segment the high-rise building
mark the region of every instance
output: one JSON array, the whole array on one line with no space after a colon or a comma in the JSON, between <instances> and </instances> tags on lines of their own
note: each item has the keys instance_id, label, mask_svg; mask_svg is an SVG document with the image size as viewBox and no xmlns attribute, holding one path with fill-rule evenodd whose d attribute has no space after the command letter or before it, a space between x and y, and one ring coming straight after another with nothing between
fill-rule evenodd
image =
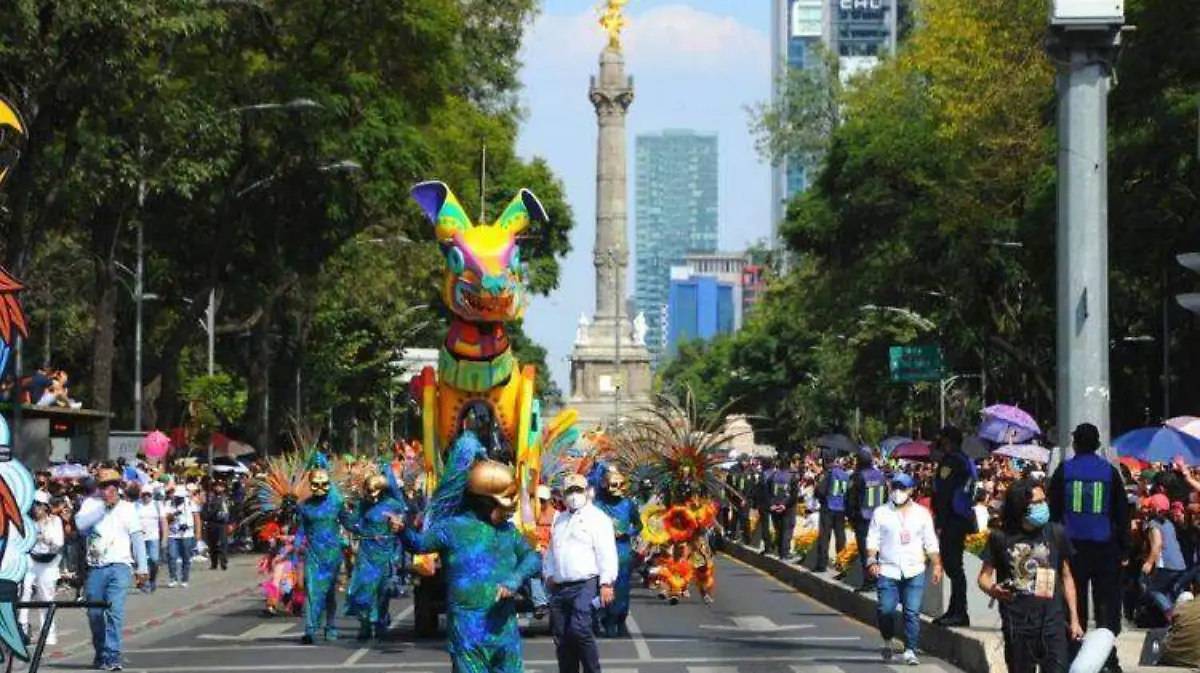
<instances>
[{"instance_id":1,"label":"high-rise building","mask_svg":"<svg viewBox=\"0 0 1200 673\"><path fill-rule=\"evenodd\" d=\"M646 345L657 362L665 344L661 320L654 319L662 314L662 307L668 304L671 266L684 264L686 255L693 252L716 252L718 237L718 140L716 135L683 130L669 130L658 134L638 135L636 143L636 261L635 294L638 311L644 314L647 324Z\"/></svg>"},{"instance_id":2,"label":"high-rise building","mask_svg":"<svg viewBox=\"0 0 1200 673\"><path fill-rule=\"evenodd\" d=\"M773 97L777 99L783 94L779 88L789 69L814 67L820 64L820 44L839 58L839 71L843 79L873 67L883 55L895 53L908 0L772 0L772 54ZM779 245L779 227L785 218L787 205L795 195L807 189L813 177L811 173L816 168L811 160L790 158L775 166L772 173L772 245Z\"/></svg>"},{"instance_id":3,"label":"high-rise building","mask_svg":"<svg viewBox=\"0 0 1200 673\"><path fill-rule=\"evenodd\" d=\"M740 294L739 283L725 281L713 275L693 275L687 266L672 267L668 304L669 321L668 352L675 353L682 342L695 339L709 339L722 334L731 334L735 331L739 310L735 297Z\"/></svg>"}]
</instances>

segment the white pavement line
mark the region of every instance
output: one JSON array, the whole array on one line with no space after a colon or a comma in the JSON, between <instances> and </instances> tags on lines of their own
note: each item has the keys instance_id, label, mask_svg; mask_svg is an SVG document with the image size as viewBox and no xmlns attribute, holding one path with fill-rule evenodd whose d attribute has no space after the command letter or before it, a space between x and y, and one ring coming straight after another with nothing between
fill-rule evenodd
<instances>
[{"instance_id":1,"label":"white pavement line","mask_svg":"<svg viewBox=\"0 0 1200 673\"><path fill-rule=\"evenodd\" d=\"M343 662L342 666L347 667L353 667L356 663L372 651L368 648L360 648L353 653Z\"/></svg>"},{"instance_id":2,"label":"white pavement line","mask_svg":"<svg viewBox=\"0 0 1200 673\"><path fill-rule=\"evenodd\" d=\"M744 636L721 636L713 638L721 641L748 642L855 642L863 639L859 636L780 636L746 635Z\"/></svg>"},{"instance_id":3,"label":"white pavement line","mask_svg":"<svg viewBox=\"0 0 1200 673\"><path fill-rule=\"evenodd\" d=\"M892 671L898 673L946 673L944 669L940 666L932 664L922 664L917 666L897 665L889 665L888 668Z\"/></svg>"},{"instance_id":4,"label":"white pavement line","mask_svg":"<svg viewBox=\"0 0 1200 673\"><path fill-rule=\"evenodd\" d=\"M359 663L352 667L334 664L306 664L201 666L157 667L153 673L243 673L344 670L349 671L375 671L417 673L431 669L448 669L451 663L447 662L421 662L405 663L385 662ZM658 658L653 660L653 664L736 664L744 665L777 663L792 664L799 662L815 662L826 661L827 657L772 656L768 657L736 657L712 658L698 657ZM844 663L879 663L879 657L862 657L848 656L838 658ZM646 662L638 659L609 659L603 663L607 665L638 665ZM529 660L523 662L528 666L557 667L557 659ZM918 667L902 667L902 673L925 673Z\"/></svg>"},{"instance_id":5,"label":"white pavement line","mask_svg":"<svg viewBox=\"0 0 1200 673\"><path fill-rule=\"evenodd\" d=\"M714 666L688 666L687 669L688 673L739 673L738 667Z\"/></svg>"},{"instance_id":6,"label":"white pavement line","mask_svg":"<svg viewBox=\"0 0 1200 673\"><path fill-rule=\"evenodd\" d=\"M790 668L793 673L846 673L844 669L839 666L833 665L791 665Z\"/></svg>"},{"instance_id":7,"label":"white pavement line","mask_svg":"<svg viewBox=\"0 0 1200 673\"><path fill-rule=\"evenodd\" d=\"M649 661L653 660L648 643L644 637L639 625L632 615L629 615L626 620L626 624L631 636L639 661Z\"/></svg>"},{"instance_id":8,"label":"white pavement line","mask_svg":"<svg viewBox=\"0 0 1200 673\"><path fill-rule=\"evenodd\" d=\"M289 623L269 623L255 626L240 635L212 634L200 634L195 637L201 640L232 641L252 641L282 637L296 625Z\"/></svg>"},{"instance_id":9,"label":"white pavement line","mask_svg":"<svg viewBox=\"0 0 1200 673\"><path fill-rule=\"evenodd\" d=\"M736 624L732 626L726 625L699 625L698 628L705 630L762 633L802 630L816 628L814 624L788 625L778 625L768 618L759 615L751 616L735 616L730 619Z\"/></svg>"}]
</instances>

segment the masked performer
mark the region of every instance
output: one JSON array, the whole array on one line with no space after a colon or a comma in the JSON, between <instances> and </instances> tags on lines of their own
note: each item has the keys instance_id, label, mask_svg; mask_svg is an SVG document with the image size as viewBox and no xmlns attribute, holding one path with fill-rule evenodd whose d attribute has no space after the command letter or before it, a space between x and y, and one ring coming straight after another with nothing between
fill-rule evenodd
<instances>
[{"instance_id":1,"label":"masked performer","mask_svg":"<svg viewBox=\"0 0 1200 673\"><path fill-rule=\"evenodd\" d=\"M447 579L447 645L454 673L520 673L523 669L522 647L514 597L525 581L540 571L541 559L526 539L510 521L517 507L518 484L511 467L489 460L480 460L470 469L460 513L436 521L422 534L406 528L403 535L404 544L419 553L439 553Z\"/></svg>"},{"instance_id":2,"label":"masked performer","mask_svg":"<svg viewBox=\"0 0 1200 673\"><path fill-rule=\"evenodd\" d=\"M406 510L402 490L387 476L376 474L367 478L364 487L364 494L357 507L348 530L360 538L347 597L347 614L358 617L360 624L358 640L382 637L388 625L388 606L396 560L401 557L402 551L391 522L402 518ZM391 468L384 466L384 472L392 476Z\"/></svg>"},{"instance_id":3,"label":"masked performer","mask_svg":"<svg viewBox=\"0 0 1200 673\"><path fill-rule=\"evenodd\" d=\"M601 480L601 485L594 504L611 519L616 537L619 565L618 576L614 586L614 600L610 605L600 610L599 621L601 635L609 637L628 637L628 630L625 623L629 612L631 583L634 563L633 543L642 531L641 517L637 504L625 494L627 482L624 476L614 468L607 468Z\"/></svg>"},{"instance_id":4,"label":"masked performer","mask_svg":"<svg viewBox=\"0 0 1200 673\"><path fill-rule=\"evenodd\" d=\"M298 506L299 529L297 535L297 546L302 550L304 559L304 585L306 593L305 612L305 633L300 642L312 645L319 628L324 624L326 640L337 640L338 634L335 626L337 582L340 573L346 541L341 530L347 517L341 495L334 489L329 472L324 467L310 470L308 484L312 495Z\"/></svg>"}]
</instances>

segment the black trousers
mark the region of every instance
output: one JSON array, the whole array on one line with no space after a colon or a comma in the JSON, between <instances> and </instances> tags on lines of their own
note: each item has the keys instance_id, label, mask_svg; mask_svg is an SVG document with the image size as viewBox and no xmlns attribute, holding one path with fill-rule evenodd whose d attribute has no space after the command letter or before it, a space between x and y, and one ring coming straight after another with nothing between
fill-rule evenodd
<instances>
[{"instance_id":1,"label":"black trousers","mask_svg":"<svg viewBox=\"0 0 1200 673\"><path fill-rule=\"evenodd\" d=\"M224 570L228 565L228 549L229 543L226 525L221 523L208 523L205 527L205 543L208 548L211 568L215 569L219 566Z\"/></svg>"},{"instance_id":2,"label":"black trousers","mask_svg":"<svg viewBox=\"0 0 1200 673\"><path fill-rule=\"evenodd\" d=\"M739 539L743 544L748 545L751 543L752 532L750 528L750 508L747 506L736 506L731 507L732 525L727 536L731 539Z\"/></svg>"},{"instance_id":3,"label":"black trousers","mask_svg":"<svg viewBox=\"0 0 1200 673\"><path fill-rule=\"evenodd\" d=\"M1067 673L1071 660L1069 654L1067 624L1047 624L1045 629L1033 630L1017 625L1002 610L1001 615L1005 660L1009 673Z\"/></svg>"},{"instance_id":4,"label":"black trousers","mask_svg":"<svg viewBox=\"0 0 1200 673\"><path fill-rule=\"evenodd\" d=\"M874 583L869 577L867 573L867 567L868 557L866 553L867 545L867 538L870 524L870 520L856 517L853 524L857 548L859 550L858 557L862 571L863 581L865 585L870 585Z\"/></svg>"},{"instance_id":5,"label":"black trousers","mask_svg":"<svg viewBox=\"0 0 1200 673\"><path fill-rule=\"evenodd\" d=\"M846 520L845 512L832 512L822 508L819 517L819 526L817 546L817 559L815 568L818 572L823 571L828 567L829 538L831 531L835 541L836 549L840 555L846 544L845 530Z\"/></svg>"},{"instance_id":6,"label":"black trousers","mask_svg":"<svg viewBox=\"0 0 1200 673\"><path fill-rule=\"evenodd\" d=\"M786 559L791 556L792 545L791 543L794 531L796 515L794 506L779 513L773 512L769 514L772 521L772 527L777 535L776 542L776 552L781 559Z\"/></svg>"},{"instance_id":7,"label":"black trousers","mask_svg":"<svg viewBox=\"0 0 1200 673\"><path fill-rule=\"evenodd\" d=\"M550 602L550 618L560 673L593 673L601 673L599 653L592 627L593 601L598 594L598 578L581 582L554 585Z\"/></svg>"},{"instance_id":8,"label":"black trousers","mask_svg":"<svg viewBox=\"0 0 1200 673\"><path fill-rule=\"evenodd\" d=\"M1120 634L1122 625L1120 596L1121 564L1122 557L1114 544L1072 540L1076 553L1070 560L1076 590L1077 604L1080 620L1086 631L1089 625L1089 614L1094 614L1095 626L1109 629L1115 636ZM1118 664L1115 646L1107 662L1110 666ZM1091 602L1094 607L1093 613L1089 613L1089 586ZM1073 656L1077 650L1077 646L1070 648Z\"/></svg>"},{"instance_id":9,"label":"black trousers","mask_svg":"<svg viewBox=\"0 0 1200 673\"><path fill-rule=\"evenodd\" d=\"M940 553L945 575L951 586L951 595L946 615L967 617L967 585L963 562L965 551L965 541L972 527L971 521L963 517L951 516L946 522L939 535Z\"/></svg>"}]
</instances>

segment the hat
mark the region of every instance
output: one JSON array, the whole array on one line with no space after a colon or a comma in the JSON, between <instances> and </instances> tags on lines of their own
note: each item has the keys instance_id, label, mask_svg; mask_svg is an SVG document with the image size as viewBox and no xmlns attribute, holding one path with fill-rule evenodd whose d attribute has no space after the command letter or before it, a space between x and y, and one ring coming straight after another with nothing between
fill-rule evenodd
<instances>
[{"instance_id":1,"label":"hat","mask_svg":"<svg viewBox=\"0 0 1200 673\"><path fill-rule=\"evenodd\" d=\"M173 497L180 498L184 498L188 497L188 489L182 486L176 486L173 491Z\"/></svg>"},{"instance_id":2,"label":"hat","mask_svg":"<svg viewBox=\"0 0 1200 673\"><path fill-rule=\"evenodd\" d=\"M1170 501L1166 495L1160 493L1148 497L1144 502L1145 508L1153 512L1162 512L1170 510L1171 506Z\"/></svg>"},{"instance_id":3,"label":"hat","mask_svg":"<svg viewBox=\"0 0 1200 673\"><path fill-rule=\"evenodd\" d=\"M50 497L48 493L44 491L35 491L34 498L34 502L39 504L48 505L50 502Z\"/></svg>"},{"instance_id":4,"label":"hat","mask_svg":"<svg viewBox=\"0 0 1200 673\"><path fill-rule=\"evenodd\" d=\"M892 477L891 483L895 487L902 489L911 489L915 487L915 483L912 477L905 473L898 473Z\"/></svg>"},{"instance_id":5,"label":"hat","mask_svg":"<svg viewBox=\"0 0 1200 673\"><path fill-rule=\"evenodd\" d=\"M574 489L587 490L587 480L582 474L570 474L565 478L563 488L564 492Z\"/></svg>"},{"instance_id":6,"label":"hat","mask_svg":"<svg viewBox=\"0 0 1200 673\"><path fill-rule=\"evenodd\" d=\"M536 498L543 500L547 500L551 499L552 495L550 487L544 484L537 486L536 493Z\"/></svg>"},{"instance_id":7,"label":"hat","mask_svg":"<svg viewBox=\"0 0 1200 673\"><path fill-rule=\"evenodd\" d=\"M123 480L119 472L106 468L99 471L96 478L96 482L102 486L112 484L118 484Z\"/></svg>"}]
</instances>

